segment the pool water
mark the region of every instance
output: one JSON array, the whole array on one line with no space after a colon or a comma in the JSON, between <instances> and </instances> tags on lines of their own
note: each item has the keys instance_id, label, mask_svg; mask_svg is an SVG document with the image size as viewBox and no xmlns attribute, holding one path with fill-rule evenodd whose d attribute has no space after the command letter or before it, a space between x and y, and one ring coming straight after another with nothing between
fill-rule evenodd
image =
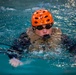
<instances>
[{"instance_id":1,"label":"pool water","mask_svg":"<svg viewBox=\"0 0 76 75\"><path fill-rule=\"evenodd\" d=\"M0 0L0 48L7 50L16 38L18 38L21 33L25 31L26 31L27 28L31 26L31 21L30 23L32 13L36 10L42 8L48 9L53 15L55 21L54 26L57 27L61 28L61 29L63 33L68 35L72 40L76 41L76 0ZM0 53L0 75L43 75L62 75L76 75L76 57L72 57L70 53L66 52L61 53L57 54L52 53L42 54L42 52L38 53L34 52L36 53L30 57L25 58L27 57L22 58L22 61L24 64L16 68L12 67L9 63L9 59L7 55L4 53ZM49 56L49 58L46 57ZM37 53L37 57L36 55Z\"/></svg>"}]
</instances>

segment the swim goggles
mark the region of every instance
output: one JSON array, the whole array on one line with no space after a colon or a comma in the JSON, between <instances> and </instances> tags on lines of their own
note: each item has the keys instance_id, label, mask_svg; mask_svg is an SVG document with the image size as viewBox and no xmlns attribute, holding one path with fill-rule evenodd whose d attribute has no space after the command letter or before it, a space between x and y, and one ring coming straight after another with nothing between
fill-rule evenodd
<instances>
[{"instance_id":1,"label":"swim goggles","mask_svg":"<svg viewBox=\"0 0 76 75\"><path fill-rule=\"evenodd\" d=\"M45 29L49 29L54 25L52 24L46 24L44 28L43 25L37 26L36 25L35 29L40 30Z\"/></svg>"}]
</instances>

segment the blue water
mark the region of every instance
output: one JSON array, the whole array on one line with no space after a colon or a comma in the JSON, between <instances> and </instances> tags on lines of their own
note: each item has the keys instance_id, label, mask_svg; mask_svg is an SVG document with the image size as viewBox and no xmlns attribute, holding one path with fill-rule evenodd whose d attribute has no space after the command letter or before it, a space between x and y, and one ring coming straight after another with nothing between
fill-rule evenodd
<instances>
[{"instance_id":1,"label":"blue water","mask_svg":"<svg viewBox=\"0 0 76 75\"><path fill-rule=\"evenodd\" d=\"M6 50L10 47L6 45L11 45L15 38L19 37L19 36L22 32L26 31L27 28L31 26L31 21L30 23L32 13L36 10L41 8L45 8L49 10L53 15L55 21L54 26L61 28L62 32L66 34L72 39L75 41L76 41L76 0L0 0L0 48L2 48ZM55 53L50 54L48 53L43 55L42 53L36 53L37 55L36 57L34 54L35 58L33 56L25 58L26 57L22 58L24 65L20 66L16 68L12 67L8 62L9 62L9 59L7 55L2 53L1 55L0 53L0 75L31 75L58 75L56 74L61 75L76 75L76 58L71 56L68 52L62 52L64 53L54 54ZM48 58L47 59L47 54L50 57Z\"/></svg>"}]
</instances>

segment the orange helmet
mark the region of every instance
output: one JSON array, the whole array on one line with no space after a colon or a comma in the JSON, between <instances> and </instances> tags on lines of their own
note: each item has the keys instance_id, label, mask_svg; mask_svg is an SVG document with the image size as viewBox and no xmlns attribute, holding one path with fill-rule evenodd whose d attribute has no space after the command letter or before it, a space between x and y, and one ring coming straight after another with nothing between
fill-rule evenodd
<instances>
[{"instance_id":1,"label":"orange helmet","mask_svg":"<svg viewBox=\"0 0 76 75\"><path fill-rule=\"evenodd\" d=\"M32 16L31 20L32 24L32 26L36 26L43 25L47 24L54 23L54 21L52 15L49 11L44 9L40 9L40 10L35 11L33 15Z\"/></svg>"}]
</instances>

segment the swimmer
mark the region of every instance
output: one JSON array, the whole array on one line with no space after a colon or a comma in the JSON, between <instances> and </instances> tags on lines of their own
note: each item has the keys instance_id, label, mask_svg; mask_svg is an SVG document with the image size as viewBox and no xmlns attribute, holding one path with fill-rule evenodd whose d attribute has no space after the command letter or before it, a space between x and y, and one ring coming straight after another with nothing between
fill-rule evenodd
<instances>
[{"instance_id":1,"label":"swimmer","mask_svg":"<svg viewBox=\"0 0 76 75\"><path fill-rule=\"evenodd\" d=\"M27 51L25 52L29 53L27 52L38 51L42 50L45 51L54 51L58 48L62 48L62 46L66 48L68 50L72 49L72 42L70 41L69 40L67 36L62 33L61 29L57 27L53 27L54 23L54 20L52 15L51 12L45 9L38 9L40 10L36 10L32 15L31 20L31 27L27 29L27 31L21 34L19 38L16 40L15 41L13 45L8 51L9 51L8 55L10 59L9 62L12 66L16 67L23 64L20 60L21 57L19 56L21 55L26 51L23 51L27 49Z\"/></svg>"}]
</instances>

